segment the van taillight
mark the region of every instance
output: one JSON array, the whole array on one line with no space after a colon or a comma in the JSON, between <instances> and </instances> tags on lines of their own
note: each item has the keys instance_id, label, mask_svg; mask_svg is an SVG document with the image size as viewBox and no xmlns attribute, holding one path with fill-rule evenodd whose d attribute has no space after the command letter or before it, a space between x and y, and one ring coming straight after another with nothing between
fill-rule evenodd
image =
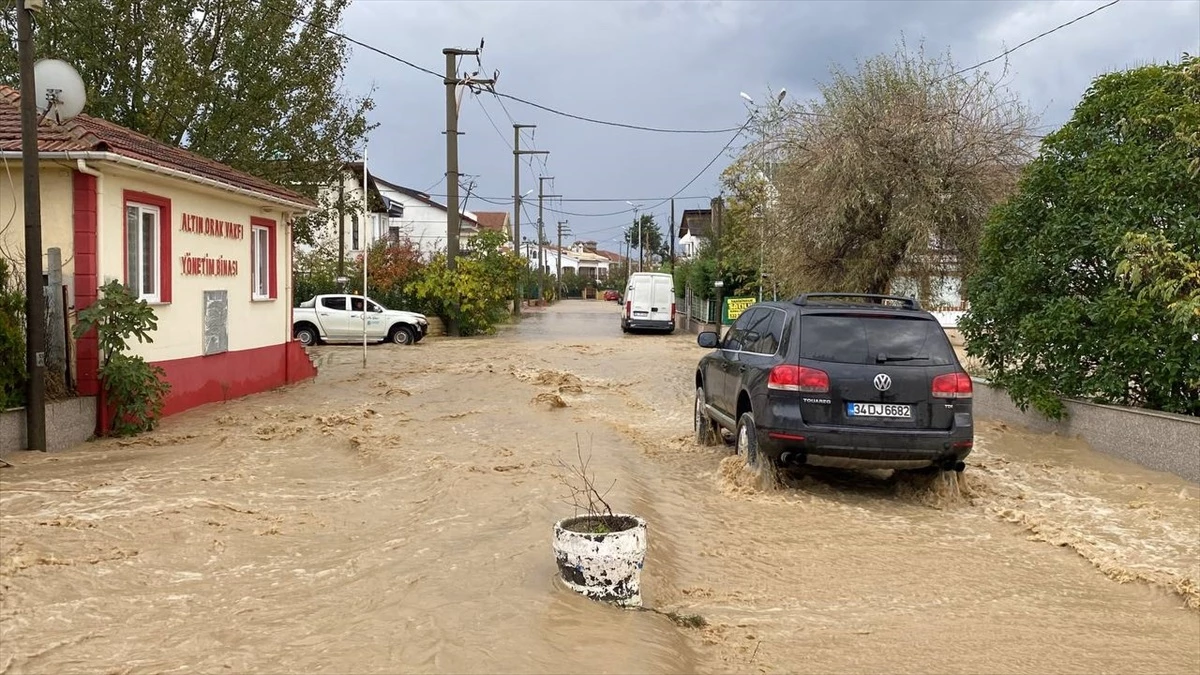
<instances>
[{"instance_id":1,"label":"van taillight","mask_svg":"<svg viewBox=\"0 0 1200 675\"><path fill-rule=\"evenodd\" d=\"M673 321L675 320L676 310L676 305L673 301L673 303L671 303L671 320Z\"/></svg>"},{"instance_id":2,"label":"van taillight","mask_svg":"<svg viewBox=\"0 0 1200 675\"><path fill-rule=\"evenodd\" d=\"M631 312L632 302L627 300L625 307L625 318L631 318Z\"/></svg>"},{"instance_id":3,"label":"van taillight","mask_svg":"<svg viewBox=\"0 0 1200 675\"><path fill-rule=\"evenodd\" d=\"M822 370L795 365L780 365L773 368L770 372L767 385L769 389L775 390L805 392L810 393L827 393L829 389L829 378L827 373Z\"/></svg>"},{"instance_id":4,"label":"van taillight","mask_svg":"<svg viewBox=\"0 0 1200 675\"><path fill-rule=\"evenodd\" d=\"M932 396L936 398L971 398L973 393L973 384L971 379L967 374L959 372L940 375L934 378L932 382Z\"/></svg>"}]
</instances>

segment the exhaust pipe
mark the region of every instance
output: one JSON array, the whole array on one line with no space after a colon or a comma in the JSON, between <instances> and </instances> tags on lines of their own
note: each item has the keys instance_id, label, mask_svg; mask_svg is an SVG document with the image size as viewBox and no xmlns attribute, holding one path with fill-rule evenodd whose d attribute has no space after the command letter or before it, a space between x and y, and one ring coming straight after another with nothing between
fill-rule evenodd
<instances>
[{"instance_id":1,"label":"exhaust pipe","mask_svg":"<svg viewBox=\"0 0 1200 675\"><path fill-rule=\"evenodd\" d=\"M800 466L806 464L806 456L804 452L786 451L780 455L780 464L784 466Z\"/></svg>"},{"instance_id":2,"label":"exhaust pipe","mask_svg":"<svg viewBox=\"0 0 1200 675\"><path fill-rule=\"evenodd\" d=\"M961 461L956 461L953 466L953 471L960 473L965 470L965 462Z\"/></svg>"}]
</instances>

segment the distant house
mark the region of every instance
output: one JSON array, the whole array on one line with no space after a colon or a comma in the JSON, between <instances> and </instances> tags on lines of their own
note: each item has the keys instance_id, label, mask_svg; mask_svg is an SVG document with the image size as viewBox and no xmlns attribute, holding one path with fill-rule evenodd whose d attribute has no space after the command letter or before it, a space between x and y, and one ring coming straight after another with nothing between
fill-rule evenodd
<instances>
[{"instance_id":1,"label":"distant house","mask_svg":"<svg viewBox=\"0 0 1200 675\"><path fill-rule=\"evenodd\" d=\"M569 272L589 279L604 280L610 276L611 258L597 251L594 242L577 242L570 247L561 249L553 246L541 246L541 257L536 243L526 241L522 249L532 269L537 270L540 259L548 275L555 275L559 269L560 261L564 276Z\"/></svg>"},{"instance_id":2,"label":"distant house","mask_svg":"<svg viewBox=\"0 0 1200 675\"><path fill-rule=\"evenodd\" d=\"M712 232L712 209L690 209L684 211L681 217L678 234L678 245L676 249L680 258L685 259L693 259L699 254L702 242L711 238Z\"/></svg>"},{"instance_id":3,"label":"distant house","mask_svg":"<svg viewBox=\"0 0 1200 675\"><path fill-rule=\"evenodd\" d=\"M475 211L473 214L481 230L488 230L503 233L510 241L512 236L510 218L509 212L497 212Z\"/></svg>"},{"instance_id":4,"label":"distant house","mask_svg":"<svg viewBox=\"0 0 1200 675\"><path fill-rule=\"evenodd\" d=\"M342 185L325 187L320 190L319 199L328 215L318 237L319 241L336 243L338 235L338 214L340 205L343 225L342 234L347 255L357 255L380 240L399 241L404 238L413 241L427 255L447 248L448 209L425 193L383 179L367 170L367 217L363 222L363 166L361 162L347 163L342 176ZM461 217L460 242L468 239L481 229L475 214L463 210Z\"/></svg>"}]
</instances>

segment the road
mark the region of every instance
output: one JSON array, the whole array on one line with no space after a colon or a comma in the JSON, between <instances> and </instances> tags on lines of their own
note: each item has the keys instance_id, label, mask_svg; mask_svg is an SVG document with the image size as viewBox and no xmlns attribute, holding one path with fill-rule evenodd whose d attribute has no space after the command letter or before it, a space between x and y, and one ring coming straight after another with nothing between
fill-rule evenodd
<instances>
[{"instance_id":1,"label":"road","mask_svg":"<svg viewBox=\"0 0 1200 675\"><path fill-rule=\"evenodd\" d=\"M319 347L321 374L314 382L171 417L156 431L134 439L97 441L70 453L15 456L18 467L0 471L0 673L67 672L782 672L1197 673L1200 664L1200 488L1096 453L1073 442L984 422L961 482L923 485L892 481L885 474L817 473L764 490L727 449L691 444L692 370L701 352L690 336L622 335L615 303L566 301L492 337L370 348L364 371L359 347ZM650 547L643 582L647 606L703 616L705 627L680 627L659 613L616 610L575 596L557 585L550 540L552 522L572 512L557 461L575 459L579 444L615 507L648 519Z\"/></svg>"}]
</instances>

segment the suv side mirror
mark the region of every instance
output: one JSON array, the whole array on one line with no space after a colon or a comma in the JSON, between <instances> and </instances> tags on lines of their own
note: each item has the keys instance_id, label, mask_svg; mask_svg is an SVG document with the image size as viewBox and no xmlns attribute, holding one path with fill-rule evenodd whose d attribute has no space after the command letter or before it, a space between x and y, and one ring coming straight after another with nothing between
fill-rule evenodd
<instances>
[{"instance_id":1,"label":"suv side mirror","mask_svg":"<svg viewBox=\"0 0 1200 675\"><path fill-rule=\"evenodd\" d=\"M719 337L717 333L712 331L706 331L698 334L697 339L698 345L703 348L712 349L717 347L719 343Z\"/></svg>"}]
</instances>

